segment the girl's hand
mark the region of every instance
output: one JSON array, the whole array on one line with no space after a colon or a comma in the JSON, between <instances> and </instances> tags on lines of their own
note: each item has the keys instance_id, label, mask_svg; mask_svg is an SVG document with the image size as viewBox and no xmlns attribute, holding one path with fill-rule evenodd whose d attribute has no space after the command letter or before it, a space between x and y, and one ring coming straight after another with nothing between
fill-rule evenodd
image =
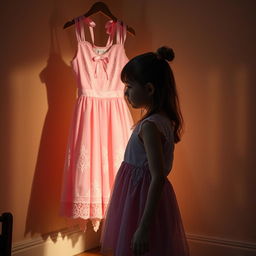
<instances>
[{"instance_id":1,"label":"girl's hand","mask_svg":"<svg viewBox=\"0 0 256 256\"><path fill-rule=\"evenodd\" d=\"M142 255L149 251L149 233L146 229L142 228L138 228L134 234L131 242L131 246L134 256Z\"/></svg>"}]
</instances>

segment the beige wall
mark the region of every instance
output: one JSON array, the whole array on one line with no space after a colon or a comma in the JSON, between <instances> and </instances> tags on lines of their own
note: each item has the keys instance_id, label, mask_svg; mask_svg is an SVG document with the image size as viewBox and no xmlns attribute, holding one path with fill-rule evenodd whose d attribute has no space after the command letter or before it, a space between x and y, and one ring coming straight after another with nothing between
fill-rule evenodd
<instances>
[{"instance_id":1,"label":"beige wall","mask_svg":"<svg viewBox=\"0 0 256 256\"><path fill-rule=\"evenodd\" d=\"M170 178L177 196L186 231L192 240L199 235L242 242L256 243L255 218L256 208L254 192L255 178L255 86L256 82L255 71L255 1L192 1L152 1L106 1L113 14L121 18L136 31L136 38L128 34L126 44L126 53L129 58L147 51L154 51L163 44L174 48L176 58L172 65L175 75L185 122L185 133L180 143L176 145L174 166ZM76 51L76 40L73 26L67 29L62 29L64 23L72 18L84 13L94 1L17 1L5 2L1 15L1 120L0 211L11 211L14 216L13 243L59 230L66 227L65 220L58 215L62 172L67 136L76 95L76 82L69 63ZM103 23L97 23L96 44L103 45L105 41ZM97 14L94 19L105 22L106 18ZM135 121L140 113L130 109Z\"/></svg>"}]
</instances>

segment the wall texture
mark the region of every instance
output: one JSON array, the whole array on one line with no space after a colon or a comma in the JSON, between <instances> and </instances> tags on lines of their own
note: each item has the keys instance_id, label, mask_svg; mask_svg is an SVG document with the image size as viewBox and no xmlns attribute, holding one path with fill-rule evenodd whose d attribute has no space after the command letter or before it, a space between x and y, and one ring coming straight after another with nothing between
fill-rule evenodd
<instances>
[{"instance_id":1,"label":"wall texture","mask_svg":"<svg viewBox=\"0 0 256 256\"><path fill-rule=\"evenodd\" d=\"M175 158L173 169L169 177L174 187L193 255L254 255L256 248L255 218L256 210L255 195L255 133L256 127L255 112L256 106L255 41L255 1L201 1L174 1L160 0L126 1L105 1L114 14L136 30L135 38L128 33L126 44L126 53L129 58L144 52L153 51L164 44L174 48L176 59L171 63L175 76L185 123L185 132L181 142L176 145ZM94 1L15 1L3 3L1 19L1 49L0 90L1 118L0 135L1 139L0 184L0 212L11 211L14 216L13 250L16 255L35 255L31 248L37 248L37 255L51 255L62 250L62 255L70 255L98 245L99 234L90 230L85 234L65 229L67 225L64 219L58 215L62 172L69 125L76 96L76 85L70 62L76 51L76 40L73 26L63 30L62 28L65 22L86 12ZM106 39L103 25L107 18L100 14L96 14L96 45L105 45ZM59 245L66 237L70 237L69 250ZM139 118L140 112L130 108L135 121ZM49 238L53 245L45 245ZM86 30L87 41L90 35Z\"/></svg>"}]
</instances>

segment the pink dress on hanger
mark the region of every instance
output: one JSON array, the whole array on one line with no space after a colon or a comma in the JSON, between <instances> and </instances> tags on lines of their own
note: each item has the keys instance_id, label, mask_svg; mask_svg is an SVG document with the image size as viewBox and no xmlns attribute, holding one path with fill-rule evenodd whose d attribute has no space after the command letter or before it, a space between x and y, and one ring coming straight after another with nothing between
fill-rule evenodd
<instances>
[{"instance_id":1,"label":"pink dress on hanger","mask_svg":"<svg viewBox=\"0 0 256 256\"><path fill-rule=\"evenodd\" d=\"M118 21L109 20L105 25L106 31L109 35L107 43L105 47L95 46L94 40L93 27L97 26L90 18L81 16L75 20L75 30L78 43L76 55L71 62L77 81L78 91L78 95L73 113L72 122L70 128L64 168L61 197L60 215L72 218L81 218L84 224L85 231L88 220L91 220L94 230L98 230L100 222L104 215L109 201L110 193L115 177L124 155L125 148L131 133L131 128L133 120L126 102L124 98L124 85L121 81L120 74L123 67L129 60L125 53L124 44L126 37L126 25ZM84 23L89 26L92 42L85 41ZM113 44L114 35L116 35L116 43Z\"/></svg>"}]
</instances>

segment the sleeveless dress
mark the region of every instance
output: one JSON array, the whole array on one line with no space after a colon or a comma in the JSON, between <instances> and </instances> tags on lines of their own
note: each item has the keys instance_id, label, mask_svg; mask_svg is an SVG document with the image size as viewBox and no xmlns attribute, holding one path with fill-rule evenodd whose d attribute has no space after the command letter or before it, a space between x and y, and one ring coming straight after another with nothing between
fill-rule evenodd
<instances>
[{"instance_id":1,"label":"sleeveless dress","mask_svg":"<svg viewBox=\"0 0 256 256\"><path fill-rule=\"evenodd\" d=\"M128 142L123 160L118 171L113 188L111 192L111 197L102 226L102 230L100 239L101 251L102 255L108 255L111 253L115 256L133 256L131 245L132 238L139 224L144 211L146 201L151 179L151 176L145 149L143 143L138 135L141 129L142 124L146 121L153 122L161 133L165 176L169 174L172 168L174 147L174 138L171 123L169 119L157 113L154 113L137 124ZM165 182L153 222L151 224L149 246L149 252L142 255L149 256L189 256L189 249L175 193L171 184L167 177Z\"/></svg>"},{"instance_id":2,"label":"sleeveless dress","mask_svg":"<svg viewBox=\"0 0 256 256\"><path fill-rule=\"evenodd\" d=\"M70 61L76 77L78 89L78 96L74 107L72 121L69 132L65 160L61 194L60 215L67 217L67 221L71 223L75 223L75 218L80 220L77 222L86 230L88 221L90 219L95 232L99 229L100 222L105 213L116 174L121 163L128 140L131 134L131 128L133 120L126 102L124 98L124 85L121 81L120 74L123 67L128 61L124 47L124 43L126 36L126 25L120 21L108 20L105 26L107 34L109 34L108 40L105 47L95 46L94 39L93 29L96 25L92 19L81 16L75 19L75 30L78 43L77 50L75 57ZM92 43L85 40L84 22L89 27ZM116 44L113 44L114 35L116 35Z\"/></svg>"}]
</instances>

